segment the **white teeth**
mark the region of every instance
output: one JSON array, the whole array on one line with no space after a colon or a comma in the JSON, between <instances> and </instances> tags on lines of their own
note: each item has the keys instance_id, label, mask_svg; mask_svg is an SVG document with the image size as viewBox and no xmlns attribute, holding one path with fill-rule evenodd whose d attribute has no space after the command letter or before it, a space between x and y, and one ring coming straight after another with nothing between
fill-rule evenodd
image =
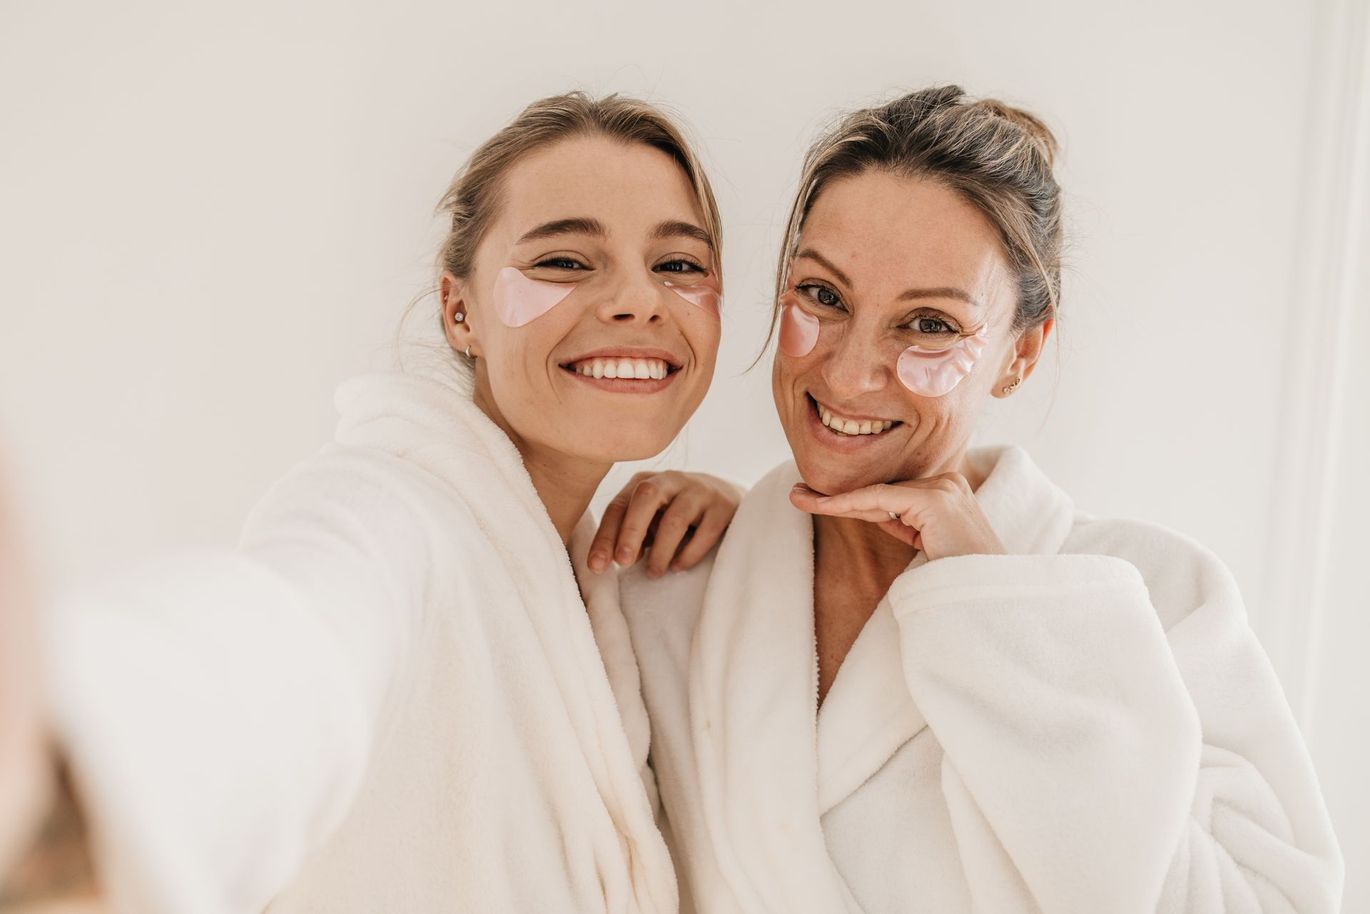
<instances>
[{"instance_id":1,"label":"white teeth","mask_svg":"<svg viewBox=\"0 0 1370 914\"><path fill-rule=\"evenodd\" d=\"M597 378L650 380L666 378L670 370L665 360L656 359L595 358L574 363L571 367L577 374Z\"/></svg>"},{"instance_id":2,"label":"white teeth","mask_svg":"<svg viewBox=\"0 0 1370 914\"><path fill-rule=\"evenodd\" d=\"M895 422L891 420L859 420L844 419L834 414L821 404L818 404L818 411L822 424L841 434L853 436L879 434L891 428Z\"/></svg>"}]
</instances>

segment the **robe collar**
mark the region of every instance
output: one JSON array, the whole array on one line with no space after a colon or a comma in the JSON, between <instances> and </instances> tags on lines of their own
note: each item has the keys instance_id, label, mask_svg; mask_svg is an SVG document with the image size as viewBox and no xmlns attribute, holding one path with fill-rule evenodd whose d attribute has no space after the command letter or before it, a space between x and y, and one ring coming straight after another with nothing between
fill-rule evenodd
<instances>
[{"instance_id":1,"label":"robe collar","mask_svg":"<svg viewBox=\"0 0 1370 914\"><path fill-rule=\"evenodd\" d=\"M690 666L689 702L704 818L722 873L743 910L802 912L859 911L859 907L826 852L820 817L850 795L927 725L904 685L898 628L888 599L883 599L855 642L819 712L813 607L814 562L812 518L789 503L789 491L800 476L792 461L773 469L744 500L715 559L696 631ZM1012 554L1056 553L1075 519L1072 500L1044 476L1021 447L1002 446L972 450L970 458L985 478L975 495L996 534ZM910 565L911 570L927 561L921 552Z\"/></svg>"}]
</instances>

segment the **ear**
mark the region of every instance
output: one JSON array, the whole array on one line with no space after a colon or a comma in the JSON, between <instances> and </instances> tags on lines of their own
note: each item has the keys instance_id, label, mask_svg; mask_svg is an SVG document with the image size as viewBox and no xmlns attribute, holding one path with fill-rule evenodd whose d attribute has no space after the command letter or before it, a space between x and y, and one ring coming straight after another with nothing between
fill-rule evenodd
<instances>
[{"instance_id":1,"label":"ear","mask_svg":"<svg viewBox=\"0 0 1370 914\"><path fill-rule=\"evenodd\" d=\"M1030 376L1045 349L1046 343L1054 327L1054 319L1049 318L1040 324L1023 332L1014 343L1013 357L996 383L992 394L1000 398L1008 396L1012 391L1005 392L1005 388L1014 386Z\"/></svg>"},{"instance_id":2,"label":"ear","mask_svg":"<svg viewBox=\"0 0 1370 914\"><path fill-rule=\"evenodd\" d=\"M471 327L470 311L465 282L450 272L444 271L440 279L439 288L443 329L445 338L455 352L464 353L470 346L473 355L477 354L475 334Z\"/></svg>"}]
</instances>

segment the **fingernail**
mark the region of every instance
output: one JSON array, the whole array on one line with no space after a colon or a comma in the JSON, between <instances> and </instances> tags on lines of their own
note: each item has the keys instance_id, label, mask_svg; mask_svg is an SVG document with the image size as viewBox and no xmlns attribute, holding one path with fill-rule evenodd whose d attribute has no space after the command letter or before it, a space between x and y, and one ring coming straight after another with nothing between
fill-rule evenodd
<instances>
[{"instance_id":1,"label":"fingernail","mask_svg":"<svg viewBox=\"0 0 1370 914\"><path fill-rule=\"evenodd\" d=\"M649 577L654 579L659 578L665 573L663 571L653 568L649 568L648 573Z\"/></svg>"},{"instance_id":2,"label":"fingernail","mask_svg":"<svg viewBox=\"0 0 1370 914\"><path fill-rule=\"evenodd\" d=\"M623 547L617 550L616 559L620 564L627 564L631 562L633 558L633 551L627 547Z\"/></svg>"},{"instance_id":3,"label":"fingernail","mask_svg":"<svg viewBox=\"0 0 1370 914\"><path fill-rule=\"evenodd\" d=\"M602 552L594 552L589 556L588 565L591 570L597 573L603 571L607 565L608 559L606 555Z\"/></svg>"}]
</instances>

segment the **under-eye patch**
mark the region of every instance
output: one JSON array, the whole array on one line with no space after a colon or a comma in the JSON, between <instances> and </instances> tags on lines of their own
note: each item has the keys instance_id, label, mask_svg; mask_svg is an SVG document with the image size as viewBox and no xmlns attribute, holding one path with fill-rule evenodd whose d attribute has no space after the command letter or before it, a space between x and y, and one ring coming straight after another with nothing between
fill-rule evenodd
<instances>
[{"instance_id":1,"label":"under-eye patch","mask_svg":"<svg viewBox=\"0 0 1370 914\"><path fill-rule=\"evenodd\" d=\"M780 319L779 348L788 357L801 358L808 355L814 348L819 337L820 325L818 318L806 311L796 301L788 301L782 306Z\"/></svg>"},{"instance_id":2,"label":"under-eye patch","mask_svg":"<svg viewBox=\"0 0 1370 914\"><path fill-rule=\"evenodd\" d=\"M709 286L701 285L680 285L667 280L662 283L678 296L687 302L715 316L719 315L721 308L721 295Z\"/></svg>"},{"instance_id":3,"label":"under-eye patch","mask_svg":"<svg viewBox=\"0 0 1370 914\"><path fill-rule=\"evenodd\" d=\"M511 328L521 327L546 313L570 295L576 287L576 283L557 283L531 279L516 267L504 267L496 276L493 295L494 310L502 323Z\"/></svg>"},{"instance_id":4,"label":"under-eye patch","mask_svg":"<svg viewBox=\"0 0 1370 914\"><path fill-rule=\"evenodd\" d=\"M912 392L920 396L932 398L946 395L971 373L985 346L988 328L988 323L973 335L961 338L943 348L916 344L908 347L898 357L896 372L902 384Z\"/></svg>"}]
</instances>

